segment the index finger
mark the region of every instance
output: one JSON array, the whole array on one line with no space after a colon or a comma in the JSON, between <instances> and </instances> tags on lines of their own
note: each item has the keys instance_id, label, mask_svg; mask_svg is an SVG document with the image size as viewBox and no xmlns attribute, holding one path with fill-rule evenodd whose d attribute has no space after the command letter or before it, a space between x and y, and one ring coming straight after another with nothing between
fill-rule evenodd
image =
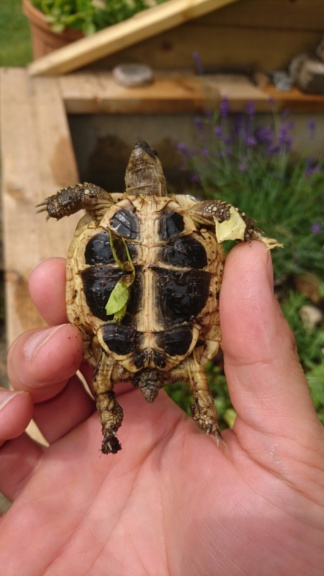
<instances>
[{"instance_id":1,"label":"index finger","mask_svg":"<svg viewBox=\"0 0 324 576\"><path fill-rule=\"evenodd\" d=\"M65 297L66 273L66 261L62 258L50 258L43 261L34 268L30 275L29 282L29 287L31 298L45 321L50 325L64 324L67 320Z\"/></svg>"}]
</instances>

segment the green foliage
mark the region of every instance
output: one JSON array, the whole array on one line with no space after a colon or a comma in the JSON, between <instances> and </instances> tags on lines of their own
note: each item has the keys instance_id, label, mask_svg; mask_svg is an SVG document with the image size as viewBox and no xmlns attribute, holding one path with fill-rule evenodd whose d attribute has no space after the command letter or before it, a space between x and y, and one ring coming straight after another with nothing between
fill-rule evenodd
<instances>
[{"instance_id":1,"label":"green foliage","mask_svg":"<svg viewBox=\"0 0 324 576\"><path fill-rule=\"evenodd\" d=\"M23 66L32 60L32 53L29 28L28 22L22 12L21 0L1 0L0 3L0 66Z\"/></svg>"},{"instance_id":2,"label":"green foliage","mask_svg":"<svg viewBox=\"0 0 324 576\"><path fill-rule=\"evenodd\" d=\"M209 198L220 198L238 207L249 216L255 218L266 234L284 244L284 250L274 250L272 254L277 285L279 289L279 298L285 315L295 335L300 361L307 375L312 397L319 417L324 424L324 326L307 329L301 319L300 308L309 302L305 296L295 290L293 278L309 273L318 280L318 296L323 298L320 279L324 277L324 162L298 157L292 153L293 124L285 113L280 117L273 116L267 125L261 124L254 112L253 103L248 104L245 114L230 114L228 103L224 99L218 112L195 119L199 143L196 147L191 149L183 143L178 143L178 150L183 154L183 168L190 171L191 181L188 193ZM232 424L235 414L230 402L223 372L220 368L210 363L207 370L209 382L215 398L215 403L220 415L221 426ZM317 126L311 120L305 127L305 144L313 138ZM176 393L177 402L188 410L189 402L187 392L182 395L180 386Z\"/></svg>"},{"instance_id":3,"label":"green foliage","mask_svg":"<svg viewBox=\"0 0 324 576\"><path fill-rule=\"evenodd\" d=\"M81 31L86 35L94 34L97 31L125 20L133 16L137 13L150 7L154 4L161 3L166 0L154 0L153 3L148 0L32 0L33 5L45 14L48 21L55 32L61 32L66 28L70 28Z\"/></svg>"},{"instance_id":4,"label":"green foliage","mask_svg":"<svg viewBox=\"0 0 324 576\"><path fill-rule=\"evenodd\" d=\"M324 347L324 327L307 327L302 320L300 313L302 306L310 303L304 295L292 290L291 290L287 298L281 304L283 312L295 336L298 353L301 364L306 372L310 371L317 365L324 361L324 357L323 353ZM324 379L323 384L324 387Z\"/></svg>"},{"instance_id":5,"label":"green foliage","mask_svg":"<svg viewBox=\"0 0 324 576\"><path fill-rule=\"evenodd\" d=\"M296 344L301 364L306 372L309 385L314 405L318 415L324 425L324 327L307 327L302 320L300 314L301 307L309 302L303 295L292 291L282 305L283 312L296 338Z\"/></svg>"},{"instance_id":6,"label":"green foliage","mask_svg":"<svg viewBox=\"0 0 324 576\"><path fill-rule=\"evenodd\" d=\"M253 107L250 103L245 114L231 115L225 100L218 113L195 119L200 144L194 149L190 149L182 143L177 146L183 154L186 168L191 169L193 193L197 192L209 198L221 198L238 207L251 217L255 218L267 236L275 237L279 242L284 244L284 250L276 250L272 253L277 280L309 271L323 278L324 272L324 162L305 158L297 158L291 151L293 125L287 116L274 117L268 125L260 125L258 118L254 113ZM308 122L305 133L305 143L314 136L315 122Z\"/></svg>"},{"instance_id":7,"label":"green foliage","mask_svg":"<svg viewBox=\"0 0 324 576\"><path fill-rule=\"evenodd\" d=\"M319 418L324 426L324 361L322 364L315 366L308 374L308 381L314 405L317 412Z\"/></svg>"}]
</instances>

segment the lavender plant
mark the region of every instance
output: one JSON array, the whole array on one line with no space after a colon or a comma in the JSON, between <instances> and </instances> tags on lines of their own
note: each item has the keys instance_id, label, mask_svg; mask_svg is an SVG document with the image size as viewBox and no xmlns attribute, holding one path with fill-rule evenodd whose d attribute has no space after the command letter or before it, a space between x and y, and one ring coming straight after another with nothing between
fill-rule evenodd
<instances>
[{"instance_id":1,"label":"lavender plant","mask_svg":"<svg viewBox=\"0 0 324 576\"><path fill-rule=\"evenodd\" d=\"M275 251L273 255L276 277L281 281L290 276L310 271L323 277L324 269L324 162L307 157L299 158L292 153L293 131L293 124L285 113L280 117L273 116L269 125L261 125L254 110L253 103L249 103L244 114L231 115L227 100L223 100L218 112L194 119L199 142L196 148L190 148L183 144L178 144L178 148L182 155L185 168L191 171L191 188L206 197L213 198L221 197L255 218L268 235L275 237L284 244L284 251ZM316 127L312 120L306 127L306 138L312 138Z\"/></svg>"},{"instance_id":2,"label":"lavender plant","mask_svg":"<svg viewBox=\"0 0 324 576\"><path fill-rule=\"evenodd\" d=\"M199 143L193 149L180 142L177 147L182 156L182 167L190 173L189 193L209 198L222 198L256 219L268 236L274 237L284 245L284 249L273 252L274 267L279 298L285 315L294 333L302 364L307 373L312 396L320 419L324 423L324 325L309 330L303 325L300 315L300 308L309 302L304 294L297 293L294 279L310 273L317 284L317 299L324 301L324 161L298 156L292 152L293 138L293 124L286 112L280 116L273 115L267 124L261 123L255 113L253 103L248 104L245 113L231 115L227 100L223 100L218 112L194 119ZM211 363L208 369L209 382L215 395L222 425L227 426L233 414L223 374L219 365ZM305 127L305 146L314 136L316 124L311 120ZM189 400L184 398L176 399L188 409Z\"/></svg>"}]
</instances>

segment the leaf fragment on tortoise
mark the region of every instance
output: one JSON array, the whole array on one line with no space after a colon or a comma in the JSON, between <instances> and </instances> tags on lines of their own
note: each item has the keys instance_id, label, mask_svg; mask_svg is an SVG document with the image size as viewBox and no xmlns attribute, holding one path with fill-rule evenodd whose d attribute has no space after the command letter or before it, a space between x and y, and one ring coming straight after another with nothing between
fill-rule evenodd
<instances>
[{"instance_id":1,"label":"leaf fragment on tortoise","mask_svg":"<svg viewBox=\"0 0 324 576\"><path fill-rule=\"evenodd\" d=\"M274 239L263 236L262 231L258 229L250 219L243 218L244 215L235 207L231 206L229 212L229 218L221 222L214 218L215 224L215 231L218 242L222 242L226 240L236 240L245 241L248 231L248 238L252 239L256 239L264 243L268 251L269 250L278 247L283 247L283 245L279 243Z\"/></svg>"},{"instance_id":2,"label":"leaf fragment on tortoise","mask_svg":"<svg viewBox=\"0 0 324 576\"><path fill-rule=\"evenodd\" d=\"M126 312L127 303L129 299L129 288L125 282L123 277L117 283L111 293L105 308L107 315L111 315L114 314L114 321L121 321L123 318Z\"/></svg>"},{"instance_id":3,"label":"leaf fragment on tortoise","mask_svg":"<svg viewBox=\"0 0 324 576\"><path fill-rule=\"evenodd\" d=\"M244 237L246 228L246 224L244 220L238 211L232 205L230 208L230 215L229 219L224 220L220 223L215 217L215 225L216 237L218 242L222 242L226 240L244 240Z\"/></svg>"},{"instance_id":4,"label":"leaf fragment on tortoise","mask_svg":"<svg viewBox=\"0 0 324 576\"><path fill-rule=\"evenodd\" d=\"M135 279L135 269L125 240L110 230L110 243L114 259L118 265L126 274L122 276L113 289L105 307L107 315L114 315L114 321L119 322L124 318L130 296L130 288Z\"/></svg>"}]
</instances>

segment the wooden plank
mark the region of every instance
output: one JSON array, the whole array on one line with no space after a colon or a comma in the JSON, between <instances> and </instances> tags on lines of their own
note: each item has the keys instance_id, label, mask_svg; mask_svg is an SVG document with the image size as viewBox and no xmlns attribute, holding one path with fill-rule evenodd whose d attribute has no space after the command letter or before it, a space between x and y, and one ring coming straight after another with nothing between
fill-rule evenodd
<instances>
[{"instance_id":1,"label":"wooden plank","mask_svg":"<svg viewBox=\"0 0 324 576\"><path fill-rule=\"evenodd\" d=\"M302 113L317 113L324 114L324 95L308 94L301 92L298 88L294 87L290 90L286 92L281 92L277 91L274 85L271 84L263 88L263 90L269 100L274 103L276 110L280 110L287 109L291 112Z\"/></svg>"},{"instance_id":2,"label":"wooden plank","mask_svg":"<svg viewBox=\"0 0 324 576\"><path fill-rule=\"evenodd\" d=\"M254 101L256 112L268 112L275 106L277 110L288 107L295 112L324 112L324 97L319 95L305 94L295 88L288 92L278 92L273 85L262 88L256 87L249 78L243 75L223 74L202 75L166 73L157 75L157 82L153 86L133 89L120 87L114 81L110 72L95 73L88 72L71 74L58 78L66 110L70 114L95 114L100 113L129 115L135 113L141 114L186 113L190 112L196 113L217 108L221 99L225 97L229 100L232 112L245 110L247 102Z\"/></svg>"},{"instance_id":3,"label":"wooden plank","mask_svg":"<svg viewBox=\"0 0 324 576\"><path fill-rule=\"evenodd\" d=\"M261 0L242 0L233 5L212 13L207 17L203 17L201 21L213 26L231 26L256 28L256 27L268 29L284 28L288 30L309 30L323 32L324 26L324 11L323 0Z\"/></svg>"},{"instance_id":4,"label":"wooden plank","mask_svg":"<svg viewBox=\"0 0 324 576\"><path fill-rule=\"evenodd\" d=\"M212 87L218 91L221 99L225 98L229 101L231 112L239 112L246 109L247 102L253 101L255 105L255 110L259 112L266 112L270 110L269 99L268 95L264 93L261 89L252 84L248 77L240 75L214 75L206 76L206 82Z\"/></svg>"},{"instance_id":5,"label":"wooden plank","mask_svg":"<svg viewBox=\"0 0 324 576\"><path fill-rule=\"evenodd\" d=\"M32 63L29 68L30 75L42 75L63 74L79 68L103 57L174 27L220 8L238 0L169 0L168 2L144 11L132 18L103 30L43 57Z\"/></svg>"},{"instance_id":6,"label":"wooden plank","mask_svg":"<svg viewBox=\"0 0 324 576\"><path fill-rule=\"evenodd\" d=\"M60 77L60 84L65 105L67 112L72 114L97 113L124 114L178 113L199 112L216 105L219 101L219 92L216 86L206 83L199 77L195 75L175 73L169 74L157 73L153 85L143 87L127 88L119 85L114 79L111 73L107 72L97 74L87 73L71 74Z\"/></svg>"},{"instance_id":7,"label":"wooden plank","mask_svg":"<svg viewBox=\"0 0 324 576\"><path fill-rule=\"evenodd\" d=\"M101 62L97 64L97 68L109 69L122 62L144 62L149 65L155 70L183 70L192 71L194 67L193 51L199 54L200 60L205 70L214 73L223 71L236 70L242 73L256 69L269 71L286 68L295 55L302 52L312 52L318 44L322 33L310 30L301 31L263 28L224 26L209 25L201 20L189 23L139 43L106 58Z\"/></svg>"},{"instance_id":8,"label":"wooden plank","mask_svg":"<svg viewBox=\"0 0 324 576\"><path fill-rule=\"evenodd\" d=\"M36 215L35 205L60 187L77 182L78 174L63 103L56 79L39 79L31 81L24 69L1 69L0 74L0 108L2 171L2 190L7 320L8 343L11 343L22 331L41 325L42 322L30 299L28 292L28 279L31 269L42 259L49 256L65 256L78 216L61 221L59 225L55 222L46 223L44 215Z\"/></svg>"}]
</instances>

